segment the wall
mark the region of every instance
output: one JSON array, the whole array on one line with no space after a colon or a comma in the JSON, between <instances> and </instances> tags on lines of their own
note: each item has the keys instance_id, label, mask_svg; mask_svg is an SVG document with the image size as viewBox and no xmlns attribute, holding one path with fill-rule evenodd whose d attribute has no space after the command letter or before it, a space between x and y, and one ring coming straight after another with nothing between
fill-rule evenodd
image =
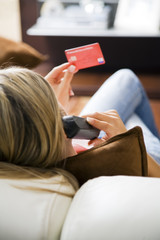
<instances>
[{"instance_id":1,"label":"wall","mask_svg":"<svg viewBox=\"0 0 160 240\"><path fill-rule=\"evenodd\" d=\"M19 41L21 40L21 30L20 17L19 4L19 0L0 0L0 36L8 38L12 40Z\"/></svg>"}]
</instances>

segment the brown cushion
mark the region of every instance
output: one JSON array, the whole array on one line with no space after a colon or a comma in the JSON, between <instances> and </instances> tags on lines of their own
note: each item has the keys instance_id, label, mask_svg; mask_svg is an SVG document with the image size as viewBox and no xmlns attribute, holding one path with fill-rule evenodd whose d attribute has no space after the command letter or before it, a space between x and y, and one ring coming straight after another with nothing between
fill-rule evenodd
<instances>
[{"instance_id":1,"label":"brown cushion","mask_svg":"<svg viewBox=\"0 0 160 240\"><path fill-rule=\"evenodd\" d=\"M144 144L142 131L140 127L136 127L124 133L116 136L110 139L104 143L98 146L81 153L72 157L67 158L67 159L60 162L58 167L61 167L67 170L75 176L79 182L80 186L88 180L96 177L103 176L121 175L142 176L148 176L147 165L147 156L145 146Z\"/></svg>"},{"instance_id":2,"label":"brown cushion","mask_svg":"<svg viewBox=\"0 0 160 240\"><path fill-rule=\"evenodd\" d=\"M32 47L25 43L21 42L17 42L1 37L0 38L0 67L9 67L7 66L15 65L24 67L31 68L35 67L43 61L46 60L46 56L44 56Z\"/></svg>"}]
</instances>

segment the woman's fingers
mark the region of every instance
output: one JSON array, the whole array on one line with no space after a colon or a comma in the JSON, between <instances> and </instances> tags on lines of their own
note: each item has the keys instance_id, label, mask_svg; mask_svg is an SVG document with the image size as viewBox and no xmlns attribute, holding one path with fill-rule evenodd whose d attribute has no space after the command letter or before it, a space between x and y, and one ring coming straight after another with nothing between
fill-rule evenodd
<instances>
[{"instance_id":1,"label":"woman's fingers","mask_svg":"<svg viewBox=\"0 0 160 240\"><path fill-rule=\"evenodd\" d=\"M66 86L69 85L70 85L71 82L74 74L76 70L76 67L74 65L70 65L66 71L64 73L64 78L62 84Z\"/></svg>"},{"instance_id":2,"label":"woman's fingers","mask_svg":"<svg viewBox=\"0 0 160 240\"><path fill-rule=\"evenodd\" d=\"M45 77L46 80L53 86L53 85L61 83L61 82L64 77L65 72L70 65L70 63L66 63L62 64L58 66L53 68Z\"/></svg>"},{"instance_id":3,"label":"woman's fingers","mask_svg":"<svg viewBox=\"0 0 160 240\"><path fill-rule=\"evenodd\" d=\"M99 119L88 117L87 118L87 122L96 128L105 132L106 132L109 126L109 123L105 121Z\"/></svg>"},{"instance_id":4,"label":"woman's fingers","mask_svg":"<svg viewBox=\"0 0 160 240\"><path fill-rule=\"evenodd\" d=\"M97 128L100 130L104 131L107 134L100 140L106 140L116 135L120 134L124 132L126 132L126 128L117 112L118 111L112 110L104 113L100 113L96 112L97 113L90 114L87 116L85 116L88 122L88 123Z\"/></svg>"},{"instance_id":5,"label":"woman's fingers","mask_svg":"<svg viewBox=\"0 0 160 240\"><path fill-rule=\"evenodd\" d=\"M88 142L88 145L91 145L95 147L96 146L104 142L105 141L107 140L103 139L97 139L99 138L91 140Z\"/></svg>"},{"instance_id":6,"label":"woman's fingers","mask_svg":"<svg viewBox=\"0 0 160 240\"><path fill-rule=\"evenodd\" d=\"M76 67L73 65L72 65L66 70L68 71L65 71L63 80L61 82L60 86L59 86L62 97L66 95L67 96L68 94L68 97L71 96L75 95L74 94L71 87L71 82L73 78L75 71Z\"/></svg>"},{"instance_id":7,"label":"woman's fingers","mask_svg":"<svg viewBox=\"0 0 160 240\"><path fill-rule=\"evenodd\" d=\"M60 65L53 68L45 77L46 81L47 80L50 78L56 78L58 74L59 75L62 71L63 73L63 70L67 69L70 65L70 63L66 62L68 63L64 63Z\"/></svg>"},{"instance_id":8,"label":"woman's fingers","mask_svg":"<svg viewBox=\"0 0 160 240\"><path fill-rule=\"evenodd\" d=\"M96 118L96 119L104 121L104 120L106 121L110 121L111 119L111 117L117 119L115 118L119 118L119 116L116 110L109 110L105 112L97 112L83 116L85 118L87 117Z\"/></svg>"}]
</instances>

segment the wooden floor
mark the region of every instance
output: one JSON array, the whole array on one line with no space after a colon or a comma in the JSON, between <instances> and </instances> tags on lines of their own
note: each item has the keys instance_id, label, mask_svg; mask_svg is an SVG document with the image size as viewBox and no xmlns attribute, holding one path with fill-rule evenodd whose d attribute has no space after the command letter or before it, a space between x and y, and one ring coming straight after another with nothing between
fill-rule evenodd
<instances>
[{"instance_id":1,"label":"wooden floor","mask_svg":"<svg viewBox=\"0 0 160 240\"><path fill-rule=\"evenodd\" d=\"M154 99L150 100L150 101L154 115L155 119L155 121L157 125L159 132L160 134L160 100L152 100Z\"/></svg>"},{"instance_id":2,"label":"wooden floor","mask_svg":"<svg viewBox=\"0 0 160 240\"><path fill-rule=\"evenodd\" d=\"M102 73L88 72L82 71L78 73L77 73L74 78L72 82L72 87L75 93L75 96L71 99L69 113L72 114L78 115L90 98L96 91L100 86L111 74L112 73ZM155 119L158 128L160 133L160 73L158 74L140 74L136 73L141 81L145 89L150 100L151 105ZM42 64L35 69L34 70L38 72L44 76L51 70L51 66L47 64Z\"/></svg>"}]
</instances>

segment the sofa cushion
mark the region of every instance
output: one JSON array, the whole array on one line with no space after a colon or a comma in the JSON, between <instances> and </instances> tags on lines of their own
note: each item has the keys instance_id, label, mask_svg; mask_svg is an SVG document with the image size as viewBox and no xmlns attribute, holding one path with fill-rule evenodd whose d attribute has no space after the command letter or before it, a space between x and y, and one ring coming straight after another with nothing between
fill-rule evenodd
<instances>
[{"instance_id":1,"label":"sofa cushion","mask_svg":"<svg viewBox=\"0 0 160 240\"><path fill-rule=\"evenodd\" d=\"M160 239L160 229L159 225L160 221L160 179L158 178L141 177L121 176L114 176L110 177L100 177L89 181L82 186L76 194L69 210L62 231L61 240L98 240L96 239L105 240L107 239L112 240L140 240L149 239L156 240Z\"/></svg>"},{"instance_id":2,"label":"sofa cushion","mask_svg":"<svg viewBox=\"0 0 160 240\"><path fill-rule=\"evenodd\" d=\"M39 52L29 45L25 43L21 42L17 42L1 37L0 38L0 66L3 67L7 67L13 65L21 66L24 67L31 68L35 67L43 61L46 60L46 56L44 56L41 54Z\"/></svg>"},{"instance_id":3,"label":"sofa cushion","mask_svg":"<svg viewBox=\"0 0 160 240\"><path fill-rule=\"evenodd\" d=\"M67 179L61 175L56 175L47 179L23 179L19 180L11 179L0 179L0 239L15 240L48 239L53 239L57 240L59 239L64 220L67 214L67 212L72 201L72 198L75 193L74 189Z\"/></svg>"},{"instance_id":4,"label":"sofa cushion","mask_svg":"<svg viewBox=\"0 0 160 240\"><path fill-rule=\"evenodd\" d=\"M101 176L123 175L142 176L147 176L147 161L145 145L144 144L142 131L140 127L136 127L124 133L116 136L110 139L104 143L98 146L81 153L75 156L68 158L60 163L59 163L61 167L70 172L75 176L81 185L90 179Z\"/></svg>"}]
</instances>

